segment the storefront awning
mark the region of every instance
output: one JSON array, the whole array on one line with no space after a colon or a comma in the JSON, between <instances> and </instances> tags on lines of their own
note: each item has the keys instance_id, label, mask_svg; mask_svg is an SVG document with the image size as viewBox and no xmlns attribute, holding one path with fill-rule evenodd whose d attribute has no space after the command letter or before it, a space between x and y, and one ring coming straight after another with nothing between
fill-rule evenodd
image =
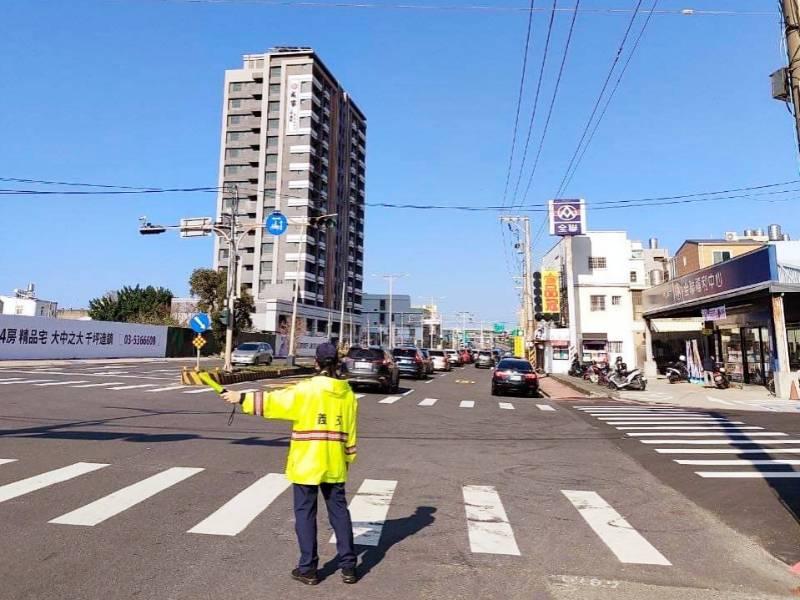
<instances>
[{"instance_id":1,"label":"storefront awning","mask_svg":"<svg viewBox=\"0 0 800 600\"><path fill-rule=\"evenodd\" d=\"M584 341L607 341L608 337L608 333L587 333L585 332L580 335Z\"/></svg>"},{"instance_id":2,"label":"storefront awning","mask_svg":"<svg viewBox=\"0 0 800 600\"><path fill-rule=\"evenodd\" d=\"M702 318L693 318L674 318L654 319L650 320L651 330L655 333L684 332L691 332L703 330L703 322Z\"/></svg>"}]
</instances>

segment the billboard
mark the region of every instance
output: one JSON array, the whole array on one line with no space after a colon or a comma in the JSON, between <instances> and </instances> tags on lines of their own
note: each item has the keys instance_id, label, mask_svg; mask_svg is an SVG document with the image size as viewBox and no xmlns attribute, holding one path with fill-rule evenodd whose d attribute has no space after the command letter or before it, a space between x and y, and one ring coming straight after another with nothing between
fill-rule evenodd
<instances>
[{"instance_id":1,"label":"billboard","mask_svg":"<svg viewBox=\"0 0 800 600\"><path fill-rule=\"evenodd\" d=\"M560 295L561 286L560 285L560 272L556 270L542 270L541 275L543 303L543 312L555 314L560 314L561 310Z\"/></svg>"},{"instance_id":2,"label":"billboard","mask_svg":"<svg viewBox=\"0 0 800 600\"><path fill-rule=\"evenodd\" d=\"M549 202L549 213L550 235L564 236L581 235L586 231L586 212L584 200L578 199L554 199Z\"/></svg>"},{"instance_id":3,"label":"billboard","mask_svg":"<svg viewBox=\"0 0 800 600\"><path fill-rule=\"evenodd\" d=\"M151 325L85 320L75 320L9 315L0 315L0 360L25 359L129 358L134 357L165 357L168 327Z\"/></svg>"}]
</instances>

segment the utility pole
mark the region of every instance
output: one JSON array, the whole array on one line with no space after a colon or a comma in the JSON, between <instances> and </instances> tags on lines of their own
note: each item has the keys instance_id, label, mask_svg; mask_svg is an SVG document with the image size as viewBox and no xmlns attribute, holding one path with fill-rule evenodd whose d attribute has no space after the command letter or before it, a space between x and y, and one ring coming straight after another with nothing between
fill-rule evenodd
<instances>
[{"instance_id":1,"label":"utility pole","mask_svg":"<svg viewBox=\"0 0 800 600\"><path fill-rule=\"evenodd\" d=\"M800 148L800 8L797 0L781 0L785 32L786 45L788 60L788 67L784 70L777 71L784 82L788 83L789 90L789 97L776 95L773 82L773 97L790 100L793 104L797 139Z\"/></svg>"},{"instance_id":2,"label":"utility pole","mask_svg":"<svg viewBox=\"0 0 800 600\"><path fill-rule=\"evenodd\" d=\"M529 345L533 342L535 327L535 320L532 291L533 275L532 267L530 222L528 217L512 216L501 216L500 221L522 230L523 238L523 247L520 251L523 255L523 270L522 285L523 289L522 308L523 312L521 320L524 336L526 356Z\"/></svg>"},{"instance_id":3,"label":"utility pole","mask_svg":"<svg viewBox=\"0 0 800 600\"><path fill-rule=\"evenodd\" d=\"M471 312L463 311L455 314L456 318L461 318L462 322L462 346L466 348L467 340L467 333L466 326L468 317L470 321L474 320L474 316Z\"/></svg>"},{"instance_id":4,"label":"utility pole","mask_svg":"<svg viewBox=\"0 0 800 600\"><path fill-rule=\"evenodd\" d=\"M407 274L392 274L388 273L386 274L374 275L372 276L380 277L388 281L388 311L389 317L388 321L389 331L388 342L390 350L394 348L395 344L395 331L393 319L393 285L395 280L407 276Z\"/></svg>"},{"instance_id":5,"label":"utility pole","mask_svg":"<svg viewBox=\"0 0 800 600\"><path fill-rule=\"evenodd\" d=\"M234 186L234 192L230 215L230 235L228 240L229 250L227 276L227 311L226 338L223 370L228 371L232 371L232 350L234 330L234 323L235 301L237 289L236 282L236 275L238 254L235 233L237 230L237 225L236 221L237 217L239 201L238 190L238 186Z\"/></svg>"},{"instance_id":6,"label":"utility pole","mask_svg":"<svg viewBox=\"0 0 800 600\"><path fill-rule=\"evenodd\" d=\"M338 345L341 349L344 343L344 326L345 304L346 293L347 277L345 276L342 283L342 292L340 314L340 321L339 336Z\"/></svg>"}]
</instances>

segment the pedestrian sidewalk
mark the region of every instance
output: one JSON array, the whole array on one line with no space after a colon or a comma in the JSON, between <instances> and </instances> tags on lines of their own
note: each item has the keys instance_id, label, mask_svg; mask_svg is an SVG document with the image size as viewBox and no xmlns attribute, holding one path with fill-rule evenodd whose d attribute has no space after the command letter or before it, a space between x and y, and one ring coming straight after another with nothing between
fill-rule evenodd
<instances>
[{"instance_id":1,"label":"pedestrian sidewalk","mask_svg":"<svg viewBox=\"0 0 800 600\"><path fill-rule=\"evenodd\" d=\"M569 385L573 382L563 382L556 378L549 376L539 378L539 389L542 395L548 398L555 399L584 399L586 394L578 390L576 386Z\"/></svg>"},{"instance_id":2,"label":"pedestrian sidewalk","mask_svg":"<svg viewBox=\"0 0 800 600\"><path fill-rule=\"evenodd\" d=\"M765 387L747 385L741 387L732 387L724 390L686 382L670 384L665 377L649 378L646 391L615 391L579 378L566 375L551 375L547 378L575 387L590 396L649 403L665 403L687 407L710 409L747 410L777 412L800 412L800 401L784 400L771 396Z\"/></svg>"}]
</instances>

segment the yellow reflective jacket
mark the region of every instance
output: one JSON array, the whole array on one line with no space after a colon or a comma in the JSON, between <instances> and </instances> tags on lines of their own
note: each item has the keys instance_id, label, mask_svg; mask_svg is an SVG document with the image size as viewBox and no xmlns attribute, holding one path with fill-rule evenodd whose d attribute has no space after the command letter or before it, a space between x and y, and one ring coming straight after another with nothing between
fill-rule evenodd
<instances>
[{"instance_id":1,"label":"yellow reflective jacket","mask_svg":"<svg viewBox=\"0 0 800 600\"><path fill-rule=\"evenodd\" d=\"M244 413L271 419L291 420L293 426L285 476L293 483L312 485L346 482L348 465L355 460L357 436L357 401L348 381L318 376L301 382L296 385L270 393L252 392L244 394L242 409Z\"/></svg>"}]
</instances>

